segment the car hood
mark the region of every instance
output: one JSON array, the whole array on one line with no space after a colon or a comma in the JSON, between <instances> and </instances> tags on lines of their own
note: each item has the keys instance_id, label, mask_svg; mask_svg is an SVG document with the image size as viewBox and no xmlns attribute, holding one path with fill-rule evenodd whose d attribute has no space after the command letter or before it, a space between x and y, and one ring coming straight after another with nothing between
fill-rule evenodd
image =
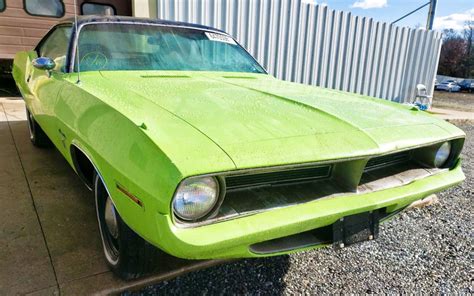
<instances>
[{"instance_id":1,"label":"car hood","mask_svg":"<svg viewBox=\"0 0 474 296\"><path fill-rule=\"evenodd\" d=\"M425 144L460 135L457 129L423 112L398 104L354 94L282 81L265 74L198 72L157 72L113 71L100 73L105 82L99 84L103 91L119 95L121 100L146 100L158 108L164 109L200 132L201 136L206 137L226 153L238 169L243 168L260 167L371 155ZM135 110L130 114L150 113L154 110ZM151 132L150 136L160 145L158 133ZM152 130L160 128L150 123L144 122ZM180 137L179 130L166 131ZM122 114L130 111L122 107ZM128 108L132 108L138 104L130 104ZM190 148L194 139L189 139Z\"/></svg>"}]
</instances>

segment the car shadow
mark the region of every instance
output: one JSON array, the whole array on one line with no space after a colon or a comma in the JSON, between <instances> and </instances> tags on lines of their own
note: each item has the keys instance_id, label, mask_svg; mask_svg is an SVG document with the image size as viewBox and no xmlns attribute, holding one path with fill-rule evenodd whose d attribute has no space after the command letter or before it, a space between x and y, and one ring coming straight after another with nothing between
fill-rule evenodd
<instances>
[{"instance_id":1,"label":"car shadow","mask_svg":"<svg viewBox=\"0 0 474 296\"><path fill-rule=\"evenodd\" d=\"M164 295L171 294L188 295L203 294L218 295L237 294L280 295L285 291L286 285L283 279L289 270L290 262L290 256L286 255L281 256L252 259L242 259L179 276L171 280L165 281L146 288L139 292L131 293L124 293L123 295Z\"/></svg>"}]
</instances>

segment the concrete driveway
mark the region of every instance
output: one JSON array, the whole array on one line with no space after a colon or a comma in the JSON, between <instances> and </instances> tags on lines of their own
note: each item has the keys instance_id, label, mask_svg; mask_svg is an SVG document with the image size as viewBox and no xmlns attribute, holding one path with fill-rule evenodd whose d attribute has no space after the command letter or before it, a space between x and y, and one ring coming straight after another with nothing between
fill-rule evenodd
<instances>
[{"instance_id":1,"label":"concrete driveway","mask_svg":"<svg viewBox=\"0 0 474 296\"><path fill-rule=\"evenodd\" d=\"M179 274L219 263L214 261L183 261L170 258L154 275L137 281L125 282L115 277L109 270L103 258L102 249L96 220L93 196L80 181L72 169L55 149L37 149L30 143L23 100L15 98L0 98L0 206L2 210L0 219L0 295L22 294L41 295L63 294L67 295L100 294L109 294L141 287L174 277Z\"/></svg>"}]
</instances>

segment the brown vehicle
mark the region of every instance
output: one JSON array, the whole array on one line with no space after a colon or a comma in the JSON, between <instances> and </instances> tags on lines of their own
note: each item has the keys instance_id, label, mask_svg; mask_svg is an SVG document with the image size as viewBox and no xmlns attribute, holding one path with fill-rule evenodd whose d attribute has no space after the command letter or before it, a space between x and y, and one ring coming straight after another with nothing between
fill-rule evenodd
<instances>
[{"instance_id":1,"label":"brown vehicle","mask_svg":"<svg viewBox=\"0 0 474 296\"><path fill-rule=\"evenodd\" d=\"M12 61L16 52L21 51L29 50L35 46L51 27L64 18L74 16L74 0L0 0L0 77L4 78L10 76ZM77 14L117 15L132 16L132 0L77 0Z\"/></svg>"}]
</instances>

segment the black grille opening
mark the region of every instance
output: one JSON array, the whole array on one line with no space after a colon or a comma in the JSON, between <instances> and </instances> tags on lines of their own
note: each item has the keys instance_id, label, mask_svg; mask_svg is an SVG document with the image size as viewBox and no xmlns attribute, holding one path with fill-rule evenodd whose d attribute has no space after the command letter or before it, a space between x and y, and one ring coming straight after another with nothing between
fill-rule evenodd
<instances>
[{"instance_id":1,"label":"black grille opening","mask_svg":"<svg viewBox=\"0 0 474 296\"><path fill-rule=\"evenodd\" d=\"M372 158L368 161L364 170L366 172L372 170L378 169L384 167L407 162L410 160L410 151L402 151L404 152L395 153L381 156Z\"/></svg>"},{"instance_id":2,"label":"black grille opening","mask_svg":"<svg viewBox=\"0 0 474 296\"><path fill-rule=\"evenodd\" d=\"M228 176L225 178L227 190L260 186L267 186L285 184L318 180L330 177L331 169L331 165L321 166L304 168L281 171L277 171L260 173L255 173L242 175Z\"/></svg>"}]
</instances>

